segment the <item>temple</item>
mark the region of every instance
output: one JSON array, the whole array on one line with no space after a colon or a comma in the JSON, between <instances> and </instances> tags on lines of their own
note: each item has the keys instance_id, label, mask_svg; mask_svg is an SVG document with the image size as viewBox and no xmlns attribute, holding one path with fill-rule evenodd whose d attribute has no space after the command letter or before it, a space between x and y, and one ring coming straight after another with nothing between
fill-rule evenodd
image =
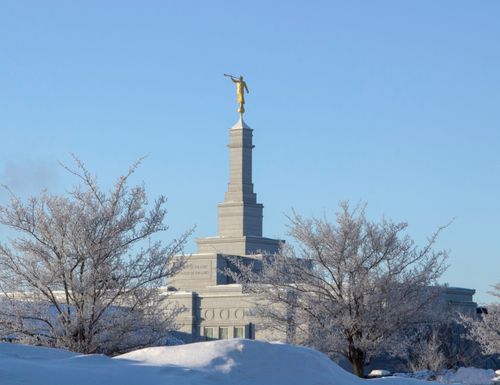
<instances>
[{"instance_id":1,"label":"temple","mask_svg":"<svg viewBox=\"0 0 500 385\"><path fill-rule=\"evenodd\" d=\"M229 131L229 148L230 160L229 181L223 202L218 205L218 236L197 239L198 252L190 256L186 267L169 281L169 291L175 291L174 299L187 309L178 319L184 339L191 341L214 338L265 338L264 332L255 328L256 320L250 314L249 309L252 305L252 298L242 292L241 286L233 283L222 271L229 266L228 257L244 258L250 260L258 260L264 254L272 254L278 251L281 240L263 237L263 205L258 203L252 180L252 152L254 147L252 142L253 130L248 126L240 114L240 119Z\"/></svg>"}]
</instances>

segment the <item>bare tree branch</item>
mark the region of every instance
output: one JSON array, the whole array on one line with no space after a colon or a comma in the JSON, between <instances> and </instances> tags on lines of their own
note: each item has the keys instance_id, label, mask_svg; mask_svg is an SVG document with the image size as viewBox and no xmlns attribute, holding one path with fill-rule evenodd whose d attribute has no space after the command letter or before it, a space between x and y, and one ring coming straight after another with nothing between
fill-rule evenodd
<instances>
[{"instance_id":1,"label":"bare tree branch","mask_svg":"<svg viewBox=\"0 0 500 385\"><path fill-rule=\"evenodd\" d=\"M164 247L157 235L168 228L164 224L166 200L162 195L149 207L144 185L128 187L129 178L136 170L142 159L134 163L125 175L120 176L109 192L102 191L95 178L74 154L76 170L63 165L66 170L77 177L81 183L64 195L52 195L45 191L23 202L11 193L10 205L0 206L0 223L18 233L9 246L0 243L1 332L53 346L59 346L86 353L95 352L111 353L159 342L167 336L174 326L172 317L178 310L167 305L166 297L160 289L168 277L183 268L184 258L176 258L172 264L173 256L181 253L191 229Z\"/></svg>"},{"instance_id":2,"label":"bare tree branch","mask_svg":"<svg viewBox=\"0 0 500 385\"><path fill-rule=\"evenodd\" d=\"M431 289L445 268L446 252L433 250L433 245L441 229L431 236L423 248L416 247L413 241L406 233L407 223L394 223L385 219L378 223L369 222L365 216L366 205L358 205L352 210L347 202L342 202L334 224L326 219L306 219L295 213L290 218L289 233L296 243L297 247L285 246L275 255L263 257L261 269L235 258L231 259L237 270L226 269L226 273L243 286L245 291L253 293L264 300L257 303L255 311L268 322L268 326L277 330L286 330L289 342L306 344L330 354L341 354L349 359L358 375L363 375L363 367L377 353L388 350L391 339L406 327L430 320L436 312L430 311L439 296L439 288Z\"/></svg>"}]
</instances>

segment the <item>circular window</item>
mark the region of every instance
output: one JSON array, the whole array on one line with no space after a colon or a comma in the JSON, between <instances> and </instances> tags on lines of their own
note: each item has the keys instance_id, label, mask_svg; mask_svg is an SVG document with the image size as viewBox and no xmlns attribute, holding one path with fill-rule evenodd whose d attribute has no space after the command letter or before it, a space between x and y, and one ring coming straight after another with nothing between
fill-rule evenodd
<instances>
[{"instance_id":1,"label":"circular window","mask_svg":"<svg viewBox=\"0 0 500 385\"><path fill-rule=\"evenodd\" d=\"M204 315L205 319L210 320L212 320L214 317L214 311L210 309L204 312Z\"/></svg>"}]
</instances>

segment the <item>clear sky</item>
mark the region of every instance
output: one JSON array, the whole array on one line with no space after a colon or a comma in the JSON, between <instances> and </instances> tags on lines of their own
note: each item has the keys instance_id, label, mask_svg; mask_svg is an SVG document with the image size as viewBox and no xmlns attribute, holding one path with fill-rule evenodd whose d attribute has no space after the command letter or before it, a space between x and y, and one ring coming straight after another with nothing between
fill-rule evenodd
<instances>
[{"instance_id":1,"label":"clear sky","mask_svg":"<svg viewBox=\"0 0 500 385\"><path fill-rule=\"evenodd\" d=\"M152 198L160 193L169 197L166 240L196 223L196 232L186 251L195 252L194 237L217 235L216 204L222 200L228 177L228 130L237 120L234 86L222 73L244 74L249 85L246 120L254 130L254 182L259 201L265 204L264 235L286 239L286 215L293 208L300 214L333 217L339 200L367 201L369 218L379 219L384 215L396 221L408 221L410 234L420 243L439 226L455 219L442 235L437 246L450 251L449 268L442 280L450 285L476 288L479 303L492 300L485 292L500 279L500 2L496 0L292 1L7 1L0 2L0 179L23 197L45 187L52 191L63 191L75 182L58 165L58 160L69 164L73 152L108 186L135 158L148 155L134 179L145 184Z\"/></svg>"}]
</instances>

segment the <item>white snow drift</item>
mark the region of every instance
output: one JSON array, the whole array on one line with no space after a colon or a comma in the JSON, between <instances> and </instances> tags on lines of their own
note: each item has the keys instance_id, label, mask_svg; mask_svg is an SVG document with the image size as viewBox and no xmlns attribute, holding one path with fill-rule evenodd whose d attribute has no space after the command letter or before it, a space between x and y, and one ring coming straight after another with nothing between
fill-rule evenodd
<instances>
[{"instance_id":1,"label":"white snow drift","mask_svg":"<svg viewBox=\"0 0 500 385\"><path fill-rule=\"evenodd\" d=\"M100 355L81 355L62 350L2 343L0 345L0 384L5 385L21 384L26 385L89 385L93 384L120 385L138 385L142 384L155 385L211 384L224 385L323 385L429 385L429 382L397 377L372 380L360 379L343 370L321 353L311 349L283 344L244 340L225 340L170 347L159 347L143 349L113 358Z\"/></svg>"}]
</instances>

